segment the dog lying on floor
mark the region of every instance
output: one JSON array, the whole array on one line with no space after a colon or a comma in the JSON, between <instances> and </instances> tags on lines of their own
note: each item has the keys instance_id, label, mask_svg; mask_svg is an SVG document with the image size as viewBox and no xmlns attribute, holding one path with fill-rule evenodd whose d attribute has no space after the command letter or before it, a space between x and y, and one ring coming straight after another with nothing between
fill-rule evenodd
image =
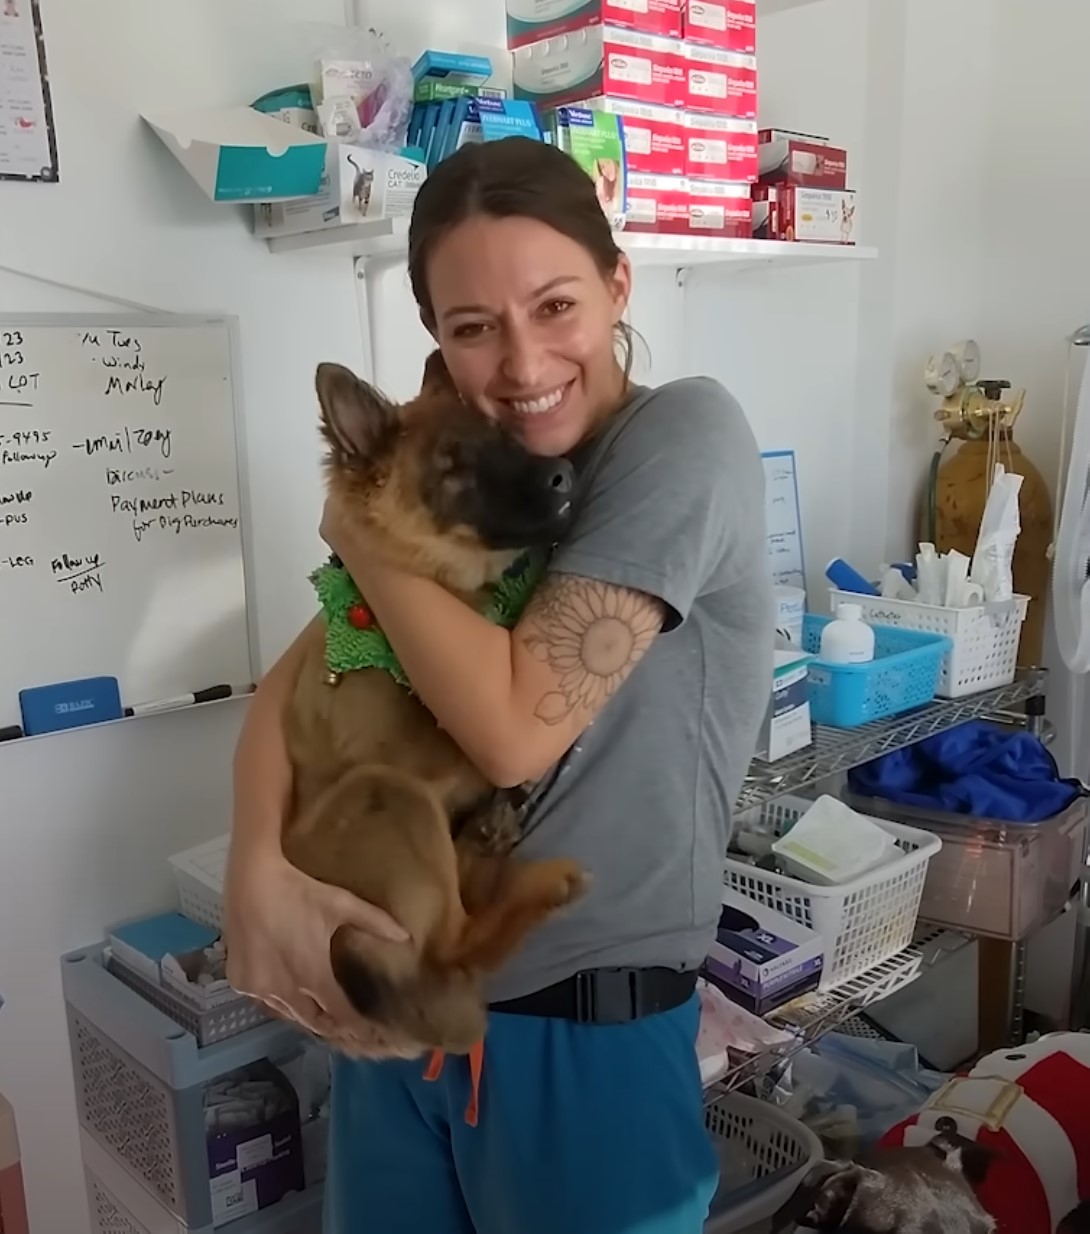
<instances>
[{"instance_id":1,"label":"dog lying on floor","mask_svg":"<svg viewBox=\"0 0 1090 1234\"><path fill-rule=\"evenodd\" d=\"M467 1053L486 1031L481 978L501 966L532 929L583 892L584 873L570 860L523 862L509 854L518 830L510 794L493 789L412 692L353 582L335 562L314 575L326 618L313 623L286 719L287 744L294 773L294 800L283 833L284 852L291 863L313 878L344 888L387 911L410 935L409 942L389 943L348 925L335 932L330 946L333 971L353 1007L378 1033L349 1034L330 1043L350 1054ZM531 456L509 433L463 405L437 352L428 363L420 396L396 406L341 366L322 364L316 376L329 486L355 514L375 553L399 567L432 579L483 612L495 607L502 588L517 588L508 573L529 549L547 550L560 538L571 512L572 471L567 461ZM533 587L522 575L523 602Z\"/></svg>"},{"instance_id":2,"label":"dog lying on floor","mask_svg":"<svg viewBox=\"0 0 1090 1234\"><path fill-rule=\"evenodd\" d=\"M926 1144L913 1148L888 1148L853 1163L826 1162L816 1166L772 1220L772 1234L798 1227L847 1234L991 1234L996 1225L977 1200L973 1187L982 1180L990 1155L952 1132L941 1132Z\"/></svg>"}]
</instances>

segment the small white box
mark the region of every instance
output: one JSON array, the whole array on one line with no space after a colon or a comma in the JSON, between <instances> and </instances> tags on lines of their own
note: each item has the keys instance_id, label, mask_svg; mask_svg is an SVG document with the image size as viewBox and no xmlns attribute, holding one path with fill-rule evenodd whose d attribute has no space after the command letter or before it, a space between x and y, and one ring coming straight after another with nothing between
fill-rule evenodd
<instances>
[{"instance_id":1,"label":"small white box","mask_svg":"<svg viewBox=\"0 0 1090 1234\"><path fill-rule=\"evenodd\" d=\"M812 657L793 650L776 650L774 656L772 694L759 737L755 758L765 762L773 762L810 745L813 739L811 726L808 687L808 664Z\"/></svg>"},{"instance_id":2,"label":"small white box","mask_svg":"<svg viewBox=\"0 0 1090 1234\"><path fill-rule=\"evenodd\" d=\"M298 201L260 204L255 209L255 233L263 238L318 231L378 218L406 217L411 214L416 195L427 176L426 164L399 155L330 142L320 187L314 195Z\"/></svg>"},{"instance_id":3,"label":"small white box","mask_svg":"<svg viewBox=\"0 0 1090 1234\"><path fill-rule=\"evenodd\" d=\"M212 201L228 203L282 201L317 193L326 157L326 140L248 107L221 109L146 115L142 117Z\"/></svg>"}]
</instances>

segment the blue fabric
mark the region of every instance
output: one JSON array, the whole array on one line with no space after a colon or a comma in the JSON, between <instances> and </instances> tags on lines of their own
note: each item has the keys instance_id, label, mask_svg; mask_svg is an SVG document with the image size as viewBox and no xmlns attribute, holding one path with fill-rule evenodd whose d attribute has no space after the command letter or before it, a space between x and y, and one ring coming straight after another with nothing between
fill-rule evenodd
<instances>
[{"instance_id":1,"label":"blue fabric","mask_svg":"<svg viewBox=\"0 0 1090 1234\"><path fill-rule=\"evenodd\" d=\"M423 1080L424 1061L369 1063L335 1060L329 1167L325 1207L325 1234L700 1234L718 1179L717 1157L703 1124L701 1087L695 1047L700 1001L695 997L683 1007L624 1026L595 1026L535 1017L493 1015L486 1040L478 1126L471 1127L463 1120L470 1090L468 1060L449 1057L437 1082Z\"/></svg>"},{"instance_id":2,"label":"blue fabric","mask_svg":"<svg viewBox=\"0 0 1090 1234\"><path fill-rule=\"evenodd\" d=\"M895 751L847 773L851 791L925 809L934 809L1013 822L1037 822L1060 813L1085 791L1078 781L1061 779L1054 759L1037 737L1023 730L1012 730L982 721L972 721L926 739L909 748Z\"/></svg>"}]
</instances>

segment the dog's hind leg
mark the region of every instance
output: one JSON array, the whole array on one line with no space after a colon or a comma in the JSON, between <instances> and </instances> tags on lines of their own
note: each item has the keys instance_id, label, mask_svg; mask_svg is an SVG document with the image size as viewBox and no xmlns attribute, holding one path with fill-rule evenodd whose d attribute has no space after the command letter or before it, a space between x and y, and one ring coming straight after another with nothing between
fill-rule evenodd
<instances>
[{"instance_id":1,"label":"dog's hind leg","mask_svg":"<svg viewBox=\"0 0 1090 1234\"><path fill-rule=\"evenodd\" d=\"M473 908L453 952L448 958L472 971L493 973L521 946L526 936L558 909L579 898L588 885L588 877L575 862L564 859L528 862L483 856L462 860L463 897ZM490 892L485 899L486 886Z\"/></svg>"}]
</instances>

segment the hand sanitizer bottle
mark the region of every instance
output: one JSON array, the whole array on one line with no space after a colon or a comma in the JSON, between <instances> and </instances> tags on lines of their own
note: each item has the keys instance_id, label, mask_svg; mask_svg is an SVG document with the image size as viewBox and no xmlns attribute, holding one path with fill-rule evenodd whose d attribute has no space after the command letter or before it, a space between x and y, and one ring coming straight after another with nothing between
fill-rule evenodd
<instances>
[{"instance_id":1,"label":"hand sanitizer bottle","mask_svg":"<svg viewBox=\"0 0 1090 1234\"><path fill-rule=\"evenodd\" d=\"M820 658L832 664L858 664L870 662L874 657L875 638L873 629L862 620L862 609L858 604L842 603L838 606L836 619L826 625L822 631L820 649Z\"/></svg>"}]
</instances>

